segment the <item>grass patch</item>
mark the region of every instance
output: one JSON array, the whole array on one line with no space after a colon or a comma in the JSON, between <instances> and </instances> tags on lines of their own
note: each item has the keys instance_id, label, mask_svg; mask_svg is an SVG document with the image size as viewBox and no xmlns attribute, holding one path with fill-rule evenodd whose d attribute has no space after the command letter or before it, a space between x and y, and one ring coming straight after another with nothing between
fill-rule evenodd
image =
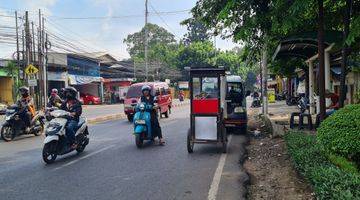
<instances>
[{"instance_id":1,"label":"grass patch","mask_svg":"<svg viewBox=\"0 0 360 200\"><path fill-rule=\"evenodd\" d=\"M284 136L287 146L287 147L296 168L311 184L318 199L360 199L360 177L358 173L354 173L356 171L356 166L352 165L338 157L332 157L331 160L342 164L346 170L341 169L332 163L320 148L316 141L316 137L312 135L307 135L302 132L291 131Z\"/></svg>"}]
</instances>

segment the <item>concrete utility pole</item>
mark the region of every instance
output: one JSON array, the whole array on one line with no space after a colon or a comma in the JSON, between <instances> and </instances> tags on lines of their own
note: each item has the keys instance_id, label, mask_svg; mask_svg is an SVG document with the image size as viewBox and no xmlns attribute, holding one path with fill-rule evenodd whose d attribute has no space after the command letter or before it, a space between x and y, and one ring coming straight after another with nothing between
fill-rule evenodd
<instances>
[{"instance_id":1,"label":"concrete utility pole","mask_svg":"<svg viewBox=\"0 0 360 200\"><path fill-rule=\"evenodd\" d=\"M15 17L16 33L16 46L17 50L16 52L17 66L17 70L18 68L17 73L18 73L17 75L17 79L19 82L20 78L20 64L19 49L19 40L18 25L18 18L17 11L15 11Z\"/></svg>"},{"instance_id":2,"label":"concrete utility pole","mask_svg":"<svg viewBox=\"0 0 360 200\"><path fill-rule=\"evenodd\" d=\"M144 40L145 50L145 72L146 76L145 80L147 83L148 79L148 26L147 28L148 20L148 0L145 0L145 31L144 29L145 33L144 39L145 41Z\"/></svg>"},{"instance_id":3,"label":"concrete utility pole","mask_svg":"<svg viewBox=\"0 0 360 200\"><path fill-rule=\"evenodd\" d=\"M267 89L267 46L266 42L265 42L263 47L261 59L262 69L262 89L263 109L262 111L264 115L267 115L268 113L268 106Z\"/></svg>"},{"instance_id":4,"label":"concrete utility pole","mask_svg":"<svg viewBox=\"0 0 360 200\"><path fill-rule=\"evenodd\" d=\"M25 39L26 61L26 65L27 67L30 63L31 57L31 37L29 23L28 15L28 11L26 11L25 14ZM34 92L33 87L30 87L30 93L33 97ZM26 78L26 84L28 84L29 76L25 76Z\"/></svg>"}]
</instances>

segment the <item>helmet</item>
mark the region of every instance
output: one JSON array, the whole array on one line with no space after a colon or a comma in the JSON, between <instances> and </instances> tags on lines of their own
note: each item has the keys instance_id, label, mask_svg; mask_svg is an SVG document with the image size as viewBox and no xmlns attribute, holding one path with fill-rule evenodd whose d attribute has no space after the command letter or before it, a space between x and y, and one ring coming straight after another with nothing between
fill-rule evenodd
<instances>
[{"instance_id":1,"label":"helmet","mask_svg":"<svg viewBox=\"0 0 360 200\"><path fill-rule=\"evenodd\" d=\"M151 87L147 85L143 85L145 86L142 86L141 90L143 93L146 89L147 90L150 92L151 91Z\"/></svg>"},{"instance_id":2,"label":"helmet","mask_svg":"<svg viewBox=\"0 0 360 200\"><path fill-rule=\"evenodd\" d=\"M73 87L66 87L64 91L65 97L68 99L76 99L78 91L77 93L77 90Z\"/></svg>"},{"instance_id":3,"label":"helmet","mask_svg":"<svg viewBox=\"0 0 360 200\"><path fill-rule=\"evenodd\" d=\"M51 90L51 94L54 94L52 95L58 94L58 90L55 88Z\"/></svg>"},{"instance_id":4,"label":"helmet","mask_svg":"<svg viewBox=\"0 0 360 200\"><path fill-rule=\"evenodd\" d=\"M21 96L25 97L29 95L29 88L25 86L23 86L19 88L19 92L21 95Z\"/></svg>"}]
</instances>

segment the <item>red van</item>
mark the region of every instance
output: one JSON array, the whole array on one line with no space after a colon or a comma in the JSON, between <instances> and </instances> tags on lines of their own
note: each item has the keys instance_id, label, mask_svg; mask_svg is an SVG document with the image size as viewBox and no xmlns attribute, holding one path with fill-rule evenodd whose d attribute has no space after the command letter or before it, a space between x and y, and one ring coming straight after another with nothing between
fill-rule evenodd
<instances>
[{"instance_id":1,"label":"red van","mask_svg":"<svg viewBox=\"0 0 360 200\"><path fill-rule=\"evenodd\" d=\"M143 82L141 83L136 83L131 85L128 90L126 96L124 100L124 111L129 121L132 121L134 114L134 108L142 94L141 90L142 86L146 85L150 86L152 91L151 90L152 95L156 97L158 101L160 116L164 115L167 119L168 118L171 110L172 104L172 99L170 90L168 84L164 82Z\"/></svg>"}]
</instances>

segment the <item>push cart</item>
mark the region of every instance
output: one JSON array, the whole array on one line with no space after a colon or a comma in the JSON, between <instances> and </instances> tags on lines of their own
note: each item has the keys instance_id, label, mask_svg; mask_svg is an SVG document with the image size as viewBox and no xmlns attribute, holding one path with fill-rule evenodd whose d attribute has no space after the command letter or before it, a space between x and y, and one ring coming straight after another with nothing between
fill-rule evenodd
<instances>
[{"instance_id":1,"label":"push cart","mask_svg":"<svg viewBox=\"0 0 360 200\"><path fill-rule=\"evenodd\" d=\"M225 104L226 82L225 72L224 68L218 67L220 68L188 68L190 76L190 81L189 85L190 89L190 107L191 111L190 116L190 126L187 137L187 149L189 153L192 153L194 149L194 144L198 143L203 144L213 143L214 144L221 144L223 153L226 153L227 149L227 135L223 119L223 105Z\"/></svg>"}]
</instances>

